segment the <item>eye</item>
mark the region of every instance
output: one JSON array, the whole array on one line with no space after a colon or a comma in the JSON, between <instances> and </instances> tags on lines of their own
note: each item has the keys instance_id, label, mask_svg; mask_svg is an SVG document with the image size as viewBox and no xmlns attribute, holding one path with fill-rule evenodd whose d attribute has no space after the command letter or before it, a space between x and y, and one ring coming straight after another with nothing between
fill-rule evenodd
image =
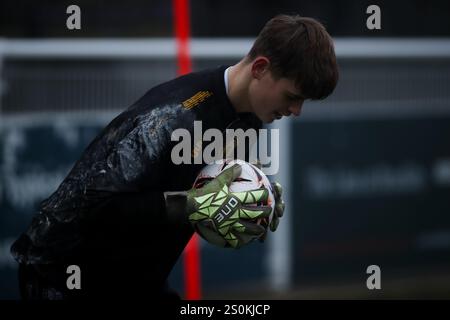
<instances>
[{"instance_id":1,"label":"eye","mask_svg":"<svg viewBox=\"0 0 450 320\"><path fill-rule=\"evenodd\" d=\"M298 97L290 95L288 95L286 96L287 100L292 101L300 100Z\"/></svg>"}]
</instances>

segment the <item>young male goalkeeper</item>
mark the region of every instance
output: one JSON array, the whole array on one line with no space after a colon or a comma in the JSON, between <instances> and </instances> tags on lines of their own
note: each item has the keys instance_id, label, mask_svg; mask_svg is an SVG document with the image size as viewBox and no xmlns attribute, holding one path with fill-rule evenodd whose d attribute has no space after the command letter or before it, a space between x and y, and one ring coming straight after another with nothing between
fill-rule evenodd
<instances>
[{"instance_id":1,"label":"young male goalkeeper","mask_svg":"<svg viewBox=\"0 0 450 320\"><path fill-rule=\"evenodd\" d=\"M331 94L337 84L338 72L332 40L322 25L313 19L296 16L280 15L268 21L247 55L235 65L188 74L152 88L144 96L109 123L85 150L68 175L54 193L41 204L29 227L12 246L12 254L19 263L19 278L22 298L29 299L125 298L169 297L166 280L173 266L196 229L208 241L219 245L237 248L253 240L265 238L266 228L251 221L266 217L271 209L266 206L252 206L252 202L263 203L268 192L254 193L255 197L239 197L228 191L227 186L239 174L240 166L234 166L200 189L192 189L192 184L203 165L186 164L176 165L171 161L171 150L175 143L171 139L171 134L175 129L184 128L192 132L194 121L202 121L203 131L213 127L223 131L227 128L259 129L263 123L269 123L284 116L299 115L306 99L322 99ZM234 217L227 229L213 218L220 208L211 206L208 215L199 215L199 206L205 206L203 195L216 195L222 191L226 193L225 202L232 198L237 201L232 213L244 208L252 211L245 216L229 214ZM81 271L81 289L69 290L66 285L68 275L65 271L69 265L78 265ZM278 185L275 190L277 200L274 219L269 227L274 232L285 207L281 199L281 189ZM165 191L187 190L184 196L165 197Z\"/></svg>"}]
</instances>

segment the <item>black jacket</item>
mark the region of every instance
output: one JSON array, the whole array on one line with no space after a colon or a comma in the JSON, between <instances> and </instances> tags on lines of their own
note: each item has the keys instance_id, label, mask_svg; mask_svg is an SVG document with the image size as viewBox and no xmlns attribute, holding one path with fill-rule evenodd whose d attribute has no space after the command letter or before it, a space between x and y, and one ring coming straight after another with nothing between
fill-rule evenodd
<instances>
[{"instance_id":1,"label":"black jacket","mask_svg":"<svg viewBox=\"0 0 450 320\"><path fill-rule=\"evenodd\" d=\"M193 134L194 120L201 120L203 132L211 127L223 131L227 128L260 128L262 123L251 114L237 114L225 93L224 74L225 66L216 69L188 74L152 88L139 100L109 123L85 150L68 175L52 195L41 203L39 212L34 217L30 226L12 246L12 254L19 263L36 265L46 270L48 265L86 264L88 270L98 282L103 275L119 274L127 278L123 282L138 281L150 288L160 288L194 231L186 219L176 220L169 218L166 213L163 192L189 190L197 174L203 165L186 164L174 165L171 159L171 149L177 142L171 140L171 133L178 128L185 128ZM109 272L105 274L105 265Z\"/></svg>"}]
</instances>

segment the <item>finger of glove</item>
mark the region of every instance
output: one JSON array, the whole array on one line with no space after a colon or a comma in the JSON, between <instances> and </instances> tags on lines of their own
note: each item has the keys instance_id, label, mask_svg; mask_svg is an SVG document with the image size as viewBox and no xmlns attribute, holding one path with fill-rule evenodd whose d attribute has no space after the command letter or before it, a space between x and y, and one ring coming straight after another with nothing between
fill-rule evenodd
<instances>
[{"instance_id":1,"label":"finger of glove","mask_svg":"<svg viewBox=\"0 0 450 320\"><path fill-rule=\"evenodd\" d=\"M231 228L235 231L233 232L236 236L237 233L242 234L246 234L260 237L266 230L263 226L260 225L255 222L247 221L240 219L239 222L235 223Z\"/></svg>"},{"instance_id":2,"label":"finger of glove","mask_svg":"<svg viewBox=\"0 0 450 320\"><path fill-rule=\"evenodd\" d=\"M215 229L213 223L206 221L200 221L200 222L194 225L194 227L198 234L209 243L222 247L223 247L227 246L227 242Z\"/></svg>"},{"instance_id":3,"label":"finger of glove","mask_svg":"<svg viewBox=\"0 0 450 320\"><path fill-rule=\"evenodd\" d=\"M269 194L268 190L264 187L257 189L248 191L238 192L233 192L233 195L237 197L243 204L255 204L260 202L265 203L267 203L269 195Z\"/></svg>"},{"instance_id":4,"label":"finger of glove","mask_svg":"<svg viewBox=\"0 0 450 320\"><path fill-rule=\"evenodd\" d=\"M274 216L271 222L269 227L272 232L275 232L278 227L279 223L279 218L276 216Z\"/></svg>"},{"instance_id":5,"label":"finger of glove","mask_svg":"<svg viewBox=\"0 0 450 320\"><path fill-rule=\"evenodd\" d=\"M240 210L239 211L239 215L241 219L253 220L254 219L269 217L272 211L272 207L270 206L242 206Z\"/></svg>"},{"instance_id":6,"label":"finger of glove","mask_svg":"<svg viewBox=\"0 0 450 320\"><path fill-rule=\"evenodd\" d=\"M245 243L240 243L240 241L233 232L227 232L224 236L224 238L227 242L227 246L231 247L236 249L242 246Z\"/></svg>"},{"instance_id":7,"label":"finger of glove","mask_svg":"<svg viewBox=\"0 0 450 320\"><path fill-rule=\"evenodd\" d=\"M280 202L276 203L275 208L275 215L278 217L282 217L284 213L285 208L285 204L283 200L280 200Z\"/></svg>"},{"instance_id":8,"label":"finger of glove","mask_svg":"<svg viewBox=\"0 0 450 320\"><path fill-rule=\"evenodd\" d=\"M262 243L266 240L267 236L267 229L266 229L263 235L261 235L258 239L258 241Z\"/></svg>"},{"instance_id":9,"label":"finger of glove","mask_svg":"<svg viewBox=\"0 0 450 320\"><path fill-rule=\"evenodd\" d=\"M281 184L277 182L272 182L274 183L271 183L274 193L274 197L277 199L281 198L283 192Z\"/></svg>"},{"instance_id":10,"label":"finger of glove","mask_svg":"<svg viewBox=\"0 0 450 320\"><path fill-rule=\"evenodd\" d=\"M195 190L195 195L205 195L205 194L217 192L222 189L224 185L229 186L233 180L240 176L241 170L242 170L240 164L236 164L221 172L217 177L205 184L202 188Z\"/></svg>"},{"instance_id":11,"label":"finger of glove","mask_svg":"<svg viewBox=\"0 0 450 320\"><path fill-rule=\"evenodd\" d=\"M235 233L235 235L238 241L238 246L237 244L236 248L239 248L259 238L259 235L252 235L244 233Z\"/></svg>"},{"instance_id":12,"label":"finger of glove","mask_svg":"<svg viewBox=\"0 0 450 320\"><path fill-rule=\"evenodd\" d=\"M236 179L241 175L242 169L241 165L237 164L234 164L234 165L221 172L216 178L215 180L218 181L221 186L223 185L227 185L228 186Z\"/></svg>"}]
</instances>

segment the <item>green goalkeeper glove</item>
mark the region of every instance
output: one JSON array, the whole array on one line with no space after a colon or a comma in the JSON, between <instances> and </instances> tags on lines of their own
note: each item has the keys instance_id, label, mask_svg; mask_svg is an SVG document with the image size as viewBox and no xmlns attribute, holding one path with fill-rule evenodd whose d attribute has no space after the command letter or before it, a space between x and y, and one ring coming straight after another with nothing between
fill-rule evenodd
<instances>
[{"instance_id":1,"label":"green goalkeeper glove","mask_svg":"<svg viewBox=\"0 0 450 320\"><path fill-rule=\"evenodd\" d=\"M272 232L275 232L278 227L279 223L279 219L283 216L285 208L285 204L282 198L282 187L280 183L276 182L271 182L273 193L275 200L275 204L274 213L271 221L269 227ZM260 169L262 169L261 163L258 158L255 163L251 163ZM262 242L264 242L267 236L267 231L258 239ZM263 221L263 224L266 228L268 223L265 221Z\"/></svg>"},{"instance_id":2,"label":"green goalkeeper glove","mask_svg":"<svg viewBox=\"0 0 450 320\"><path fill-rule=\"evenodd\" d=\"M271 183L274 196L275 200L275 206L273 216L271 221L269 225L266 221L265 219L262 223L262 224L266 229L265 233L258 239L260 242L264 242L266 239L267 235L267 231L268 227L272 232L275 232L278 227L279 223L279 219L282 217L284 212L285 206L284 202L281 197L282 193L282 189L281 185L277 182L272 182L274 183Z\"/></svg>"},{"instance_id":3,"label":"green goalkeeper glove","mask_svg":"<svg viewBox=\"0 0 450 320\"><path fill-rule=\"evenodd\" d=\"M256 205L255 204L267 202L268 196L268 191L264 188L243 192L229 192L229 186L241 174L241 166L237 164L225 170L214 179L202 187L197 189L193 188L187 192L187 198L186 209L189 220L197 232L207 241L222 247L229 247L238 248L264 235L266 229L262 226L256 223L257 219L268 217L272 210L270 206Z\"/></svg>"},{"instance_id":4,"label":"green goalkeeper glove","mask_svg":"<svg viewBox=\"0 0 450 320\"><path fill-rule=\"evenodd\" d=\"M283 215L285 207L285 203L282 199L282 186L277 182L273 182L272 185L275 201L275 207L273 216L269 227L272 232L275 232L279 224L279 220Z\"/></svg>"}]
</instances>

